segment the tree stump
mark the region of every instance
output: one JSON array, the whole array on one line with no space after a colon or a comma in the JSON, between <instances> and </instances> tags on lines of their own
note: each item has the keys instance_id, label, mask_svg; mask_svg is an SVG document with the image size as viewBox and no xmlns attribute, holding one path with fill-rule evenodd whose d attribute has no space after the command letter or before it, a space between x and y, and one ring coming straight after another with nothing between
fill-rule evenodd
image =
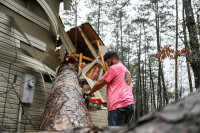
<instances>
[{"instance_id":1,"label":"tree stump","mask_svg":"<svg viewBox=\"0 0 200 133\"><path fill-rule=\"evenodd\" d=\"M40 129L44 131L60 131L68 129L71 129L75 127L88 127L93 126L90 115L89 116L88 110L86 107L85 102L83 98L77 77L77 75L73 67L64 65L60 70L59 69L58 75L51 93L47 100L47 101L42 122L40 126Z\"/></svg>"}]
</instances>

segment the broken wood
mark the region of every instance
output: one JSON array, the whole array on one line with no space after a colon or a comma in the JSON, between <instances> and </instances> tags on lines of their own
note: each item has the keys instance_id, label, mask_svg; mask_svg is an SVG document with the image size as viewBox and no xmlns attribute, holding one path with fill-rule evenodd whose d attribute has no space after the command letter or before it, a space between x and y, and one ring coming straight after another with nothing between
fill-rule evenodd
<instances>
[{"instance_id":1,"label":"broken wood","mask_svg":"<svg viewBox=\"0 0 200 133\"><path fill-rule=\"evenodd\" d=\"M100 41L97 41L97 44L99 51L102 62L105 73L106 71L106 67L103 56L100 45L100 42L99 44Z\"/></svg>"},{"instance_id":2,"label":"broken wood","mask_svg":"<svg viewBox=\"0 0 200 133\"><path fill-rule=\"evenodd\" d=\"M89 40L82 30L81 27L78 27L78 29L82 36L86 44L94 58L97 58L97 54L93 46L90 42Z\"/></svg>"},{"instance_id":3,"label":"broken wood","mask_svg":"<svg viewBox=\"0 0 200 133\"><path fill-rule=\"evenodd\" d=\"M55 84L49 97L48 98L44 112L43 119L40 128L41 130L54 131L59 131L69 129L76 127L88 127L93 126L92 122L84 101L79 84L76 73L73 67L66 65L59 69Z\"/></svg>"},{"instance_id":4,"label":"broken wood","mask_svg":"<svg viewBox=\"0 0 200 133\"><path fill-rule=\"evenodd\" d=\"M83 59L93 62L91 61L94 61L94 59L86 56L82 56ZM76 57L80 57L80 55L76 53L74 53Z\"/></svg>"},{"instance_id":5,"label":"broken wood","mask_svg":"<svg viewBox=\"0 0 200 133\"><path fill-rule=\"evenodd\" d=\"M88 73L88 78L91 78L92 74L94 71L95 67L93 66L90 70L89 75Z\"/></svg>"},{"instance_id":6,"label":"broken wood","mask_svg":"<svg viewBox=\"0 0 200 133\"><path fill-rule=\"evenodd\" d=\"M83 54L81 52L79 55L79 61L78 74L81 72L81 67Z\"/></svg>"}]
</instances>

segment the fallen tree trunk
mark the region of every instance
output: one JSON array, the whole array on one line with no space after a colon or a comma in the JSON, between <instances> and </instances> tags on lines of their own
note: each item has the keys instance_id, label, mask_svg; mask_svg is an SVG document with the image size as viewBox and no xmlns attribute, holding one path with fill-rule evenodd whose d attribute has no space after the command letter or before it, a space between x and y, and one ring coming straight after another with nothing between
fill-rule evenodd
<instances>
[{"instance_id":1,"label":"fallen tree trunk","mask_svg":"<svg viewBox=\"0 0 200 133\"><path fill-rule=\"evenodd\" d=\"M49 97L48 97L46 105L42 122L40 126L40 129L44 131L59 131L69 129L76 127L88 127L93 126L91 119L82 96L77 77L76 72L75 72L73 67L69 66L63 66L59 71L56 80L55 84Z\"/></svg>"},{"instance_id":2,"label":"fallen tree trunk","mask_svg":"<svg viewBox=\"0 0 200 133\"><path fill-rule=\"evenodd\" d=\"M103 128L97 127L76 128L63 131L62 133L83 133L87 132L94 133L200 133L200 91L197 91L191 95L183 99L182 99L176 103L170 104L165 107L159 111L152 113L148 114L141 118L138 122L133 125L135 126L127 127L117 127L115 128L111 127L107 128L107 127ZM41 132L44 133L48 133L46 132Z\"/></svg>"}]
</instances>

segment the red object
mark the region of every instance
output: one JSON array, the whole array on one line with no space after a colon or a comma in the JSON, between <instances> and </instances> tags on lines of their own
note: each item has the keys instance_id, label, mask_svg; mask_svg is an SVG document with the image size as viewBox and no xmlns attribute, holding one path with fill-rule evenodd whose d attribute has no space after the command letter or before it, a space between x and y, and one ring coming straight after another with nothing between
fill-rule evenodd
<instances>
[{"instance_id":1,"label":"red object","mask_svg":"<svg viewBox=\"0 0 200 133\"><path fill-rule=\"evenodd\" d=\"M89 105L90 103L98 106L100 106L102 103L101 98L99 97L90 97L89 100Z\"/></svg>"},{"instance_id":2,"label":"red object","mask_svg":"<svg viewBox=\"0 0 200 133\"><path fill-rule=\"evenodd\" d=\"M101 98L97 97L90 97L89 99L88 108L90 111L94 111L99 110L101 109L101 105L102 103Z\"/></svg>"},{"instance_id":3,"label":"red object","mask_svg":"<svg viewBox=\"0 0 200 133\"><path fill-rule=\"evenodd\" d=\"M92 110L93 108L93 106L89 106L89 110Z\"/></svg>"}]
</instances>

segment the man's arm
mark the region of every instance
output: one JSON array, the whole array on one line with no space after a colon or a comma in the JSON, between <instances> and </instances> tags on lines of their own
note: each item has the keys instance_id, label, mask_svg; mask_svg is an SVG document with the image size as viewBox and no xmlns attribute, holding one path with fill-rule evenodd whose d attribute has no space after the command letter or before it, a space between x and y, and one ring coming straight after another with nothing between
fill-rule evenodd
<instances>
[{"instance_id":1,"label":"man's arm","mask_svg":"<svg viewBox=\"0 0 200 133\"><path fill-rule=\"evenodd\" d=\"M107 82L103 79L102 78L98 80L92 88L91 90L86 93L86 94L91 95L95 92L99 90L105 85L106 85Z\"/></svg>"}]
</instances>

